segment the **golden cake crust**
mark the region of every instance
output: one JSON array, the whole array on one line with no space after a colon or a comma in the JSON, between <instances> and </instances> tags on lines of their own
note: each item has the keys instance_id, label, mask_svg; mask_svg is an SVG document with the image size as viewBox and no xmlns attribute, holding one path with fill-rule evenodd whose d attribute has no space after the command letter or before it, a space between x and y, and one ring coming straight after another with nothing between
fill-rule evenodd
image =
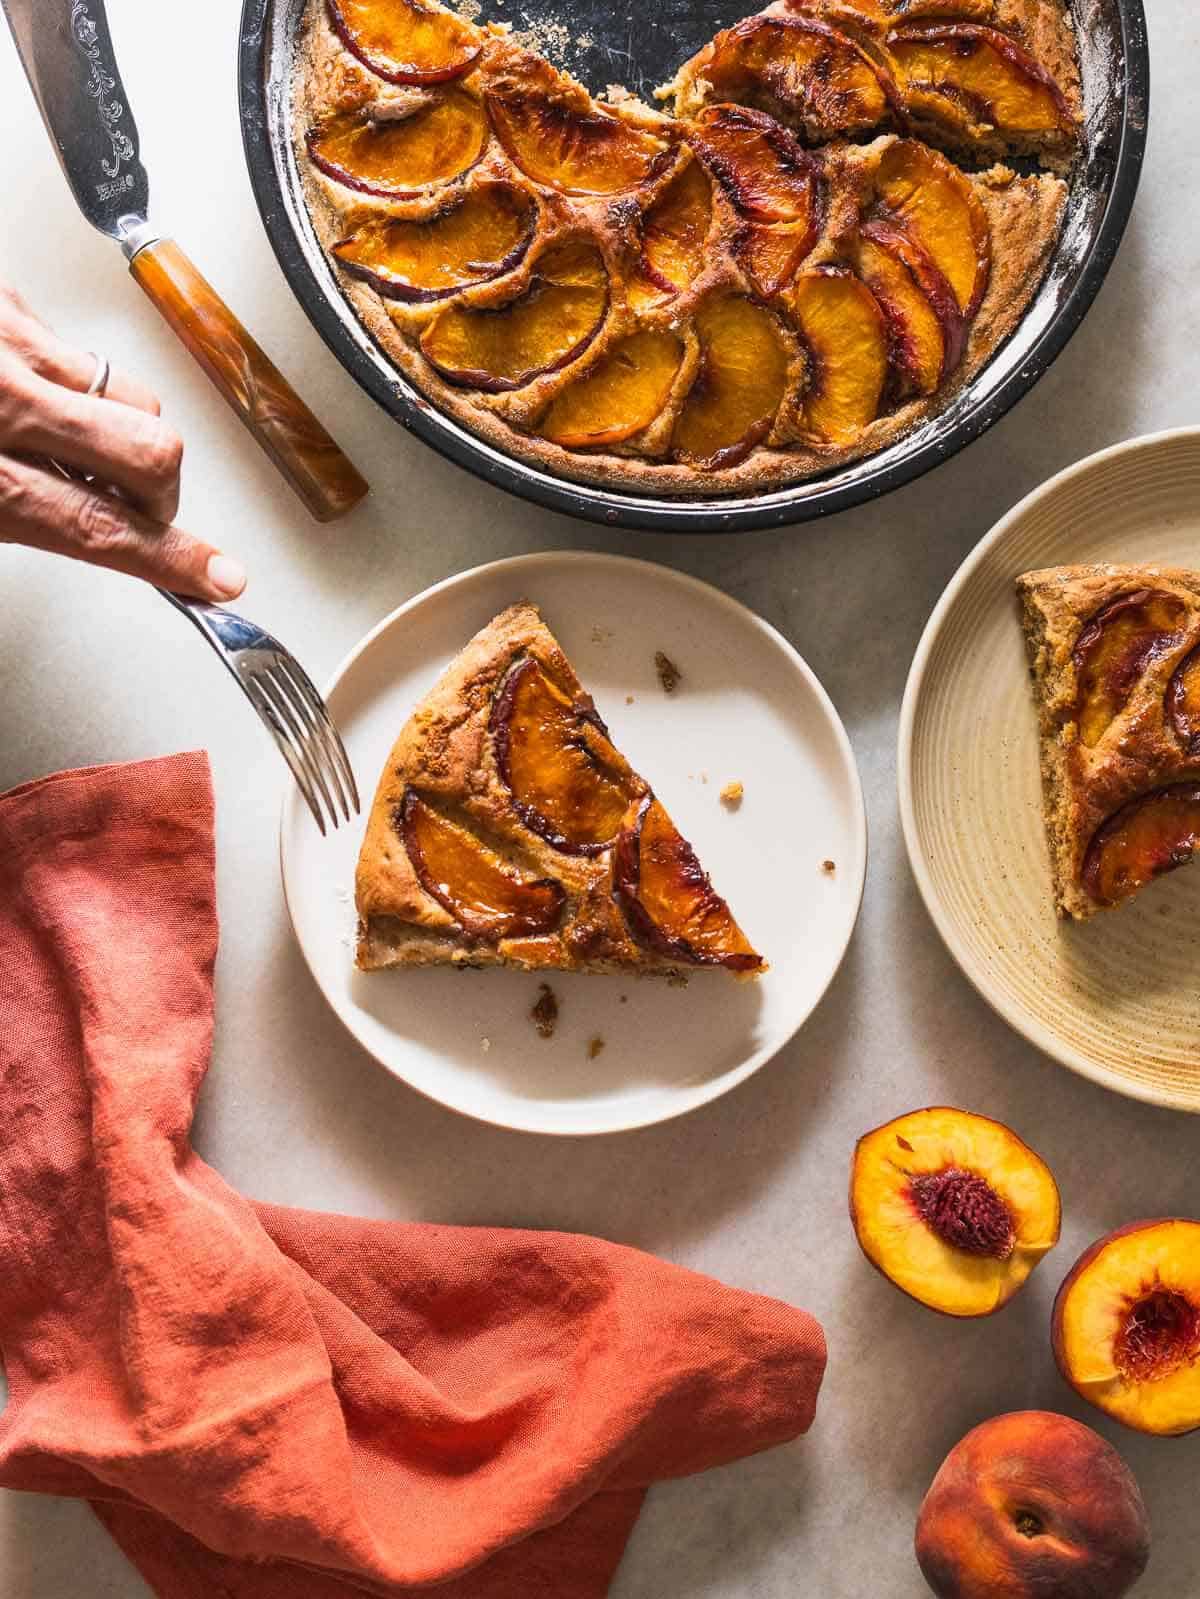
<instances>
[{"instance_id":1,"label":"golden cake crust","mask_svg":"<svg viewBox=\"0 0 1200 1599\"><path fill-rule=\"evenodd\" d=\"M587 235L601 251L614 293L602 332L577 359L508 393L490 394L458 387L437 375L415 342L444 306L384 300L369 283L339 271L341 289L384 354L444 412L499 449L567 479L661 495L767 491L876 453L944 410L1018 325L1044 272L1059 229L1067 192L1063 178L1050 170L1021 178L1001 163L968 175L992 233L992 264L987 289L970 326L962 361L931 396L903 401L867 424L849 444L814 444L805 435L798 409L806 371L804 349L785 315L776 324L789 358L789 392L767 437L737 464L708 470L662 459L700 360L691 314L715 290L745 294L753 289L732 249L742 223L721 183L713 183L713 216L704 269L691 285L658 305L631 307L623 290L632 270L639 218L670 183L685 155L681 123L630 99L602 106L604 111L677 147L677 154L635 198L559 194L529 182L492 139L482 159L461 178L409 200L388 200L349 190L320 170L308 156L304 133L338 111L367 107L396 114L440 91L387 84L364 69L331 26L325 0L310 0L297 53L296 101L297 158L315 231L326 251L372 217L427 219L445 208L448 198L499 180L535 196L540 210L537 239L515 270L466 291L466 303L482 310L520 295L548 250L565 237ZM658 420L625 442L602 449L562 448L535 431L552 397L588 372L634 328L670 329L682 338L686 354ZM833 142L822 149L831 203L801 272L838 260L870 197L874 172L896 134L885 133L860 143ZM1078 76L1068 15L1058 0L959 0L954 12L1003 25L1051 68L1077 116ZM473 70L455 82L455 90L480 101L484 86L533 69L550 72L566 94L586 96L586 91L530 56L503 33L482 32L482 53ZM809 0L807 9L844 9L846 0ZM980 137L973 154L994 154L1000 147ZM864 0L849 8L861 19ZM924 14L909 4L905 18Z\"/></svg>"},{"instance_id":2,"label":"golden cake crust","mask_svg":"<svg viewBox=\"0 0 1200 1599\"><path fill-rule=\"evenodd\" d=\"M1200 763L1183 749L1165 714L1165 697L1173 672L1200 642L1200 573L1159 565L1090 564L1029 571L1016 581L1038 712L1043 799L1056 906L1060 915L1083 921L1105 908L1089 895L1081 879L1086 852L1098 829L1128 802L1162 785L1197 775ZM1080 688L1074 652L1084 627L1116 600L1146 589L1176 597L1187 608L1176 637L1140 669L1126 703L1092 748L1081 737L1078 709Z\"/></svg>"}]
</instances>

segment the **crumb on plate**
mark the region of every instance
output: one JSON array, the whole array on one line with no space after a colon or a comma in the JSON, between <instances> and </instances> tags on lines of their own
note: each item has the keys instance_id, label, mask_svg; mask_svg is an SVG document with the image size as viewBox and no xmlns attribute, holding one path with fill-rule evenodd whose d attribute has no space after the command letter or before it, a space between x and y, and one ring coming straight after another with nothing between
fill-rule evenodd
<instances>
[{"instance_id":1,"label":"crumb on plate","mask_svg":"<svg viewBox=\"0 0 1200 1599\"><path fill-rule=\"evenodd\" d=\"M678 668L662 650L655 653L655 665L663 691L668 695L674 693L683 675Z\"/></svg>"},{"instance_id":2,"label":"crumb on plate","mask_svg":"<svg viewBox=\"0 0 1200 1599\"><path fill-rule=\"evenodd\" d=\"M542 983L539 988L539 996L531 1010L530 1014L539 1035L544 1039L553 1037L559 1014L559 1008L557 998L548 984Z\"/></svg>"},{"instance_id":3,"label":"crumb on plate","mask_svg":"<svg viewBox=\"0 0 1200 1599\"><path fill-rule=\"evenodd\" d=\"M733 811L740 807L744 796L744 784L738 780L731 780L722 787L719 797L722 804Z\"/></svg>"},{"instance_id":4,"label":"crumb on plate","mask_svg":"<svg viewBox=\"0 0 1200 1599\"><path fill-rule=\"evenodd\" d=\"M587 1048L587 1056L590 1061L596 1059L605 1047L605 1040L600 1036L595 1036L589 1042Z\"/></svg>"}]
</instances>

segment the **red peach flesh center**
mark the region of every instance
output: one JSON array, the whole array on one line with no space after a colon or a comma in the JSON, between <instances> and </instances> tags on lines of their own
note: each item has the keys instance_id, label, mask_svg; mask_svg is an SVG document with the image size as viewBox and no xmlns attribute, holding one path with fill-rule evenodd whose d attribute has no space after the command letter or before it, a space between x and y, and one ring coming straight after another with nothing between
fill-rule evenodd
<instances>
[{"instance_id":1,"label":"red peach flesh center","mask_svg":"<svg viewBox=\"0 0 1200 1599\"><path fill-rule=\"evenodd\" d=\"M1114 1344L1114 1359L1119 1372L1127 1381L1142 1382L1157 1380L1200 1357L1200 1310L1183 1294L1174 1290L1158 1287L1132 1302Z\"/></svg>"},{"instance_id":2,"label":"red peach flesh center","mask_svg":"<svg viewBox=\"0 0 1200 1599\"><path fill-rule=\"evenodd\" d=\"M969 1254L1006 1261L1015 1247L1015 1225L1007 1205L983 1177L956 1166L934 1173L914 1175L910 1180L911 1197L919 1215L942 1241Z\"/></svg>"}]
</instances>

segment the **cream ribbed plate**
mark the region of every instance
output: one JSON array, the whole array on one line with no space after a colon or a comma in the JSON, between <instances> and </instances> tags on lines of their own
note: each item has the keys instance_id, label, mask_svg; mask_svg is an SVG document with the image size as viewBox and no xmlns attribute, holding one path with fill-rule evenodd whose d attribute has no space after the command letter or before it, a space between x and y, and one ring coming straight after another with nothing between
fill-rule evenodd
<instances>
[{"instance_id":1,"label":"cream ribbed plate","mask_svg":"<svg viewBox=\"0 0 1200 1599\"><path fill-rule=\"evenodd\" d=\"M1056 919L1041 809L1036 722L1013 583L1018 574L1034 568L1095 561L1154 562L1200 568L1200 429L1186 429L1136 440L1094 455L1050 480L1011 511L972 552L946 589L925 630L910 672L899 727L900 810L911 864L927 906L952 955L978 990L1010 1024L1059 1062L1118 1092L1168 1107L1200 1113L1200 867L1174 872L1123 907L1077 927Z\"/></svg>"}]
</instances>

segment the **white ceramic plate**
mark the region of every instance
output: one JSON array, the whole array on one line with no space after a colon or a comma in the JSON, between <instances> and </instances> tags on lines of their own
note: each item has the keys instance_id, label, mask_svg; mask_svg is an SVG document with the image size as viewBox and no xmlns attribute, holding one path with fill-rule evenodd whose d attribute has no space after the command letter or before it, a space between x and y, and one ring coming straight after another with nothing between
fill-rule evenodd
<instances>
[{"instance_id":1,"label":"white ceramic plate","mask_svg":"<svg viewBox=\"0 0 1200 1599\"><path fill-rule=\"evenodd\" d=\"M748 1077L788 1041L814 1009L841 962L859 911L866 864L865 811L853 755L838 715L809 668L775 629L708 585L657 565L599 554L561 553L514 558L468 571L411 600L373 630L340 667L326 694L368 803L395 737L420 698L472 635L505 606L524 596L539 604L628 758L651 782L772 969L756 983L739 983L723 972L699 972L682 989L635 977L553 975L561 1016L553 1040L540 1040L529 1018L539 979L514 971L411 970L360 974L353 967L353 879L361 826L320 838L296 791L285 799L281 838L284 889L297 938L319 987L356 1039L391 1072L446 1106L498 1125L546 1133L589 1134L627 1129L667 1119L713 1099ZM653 662L662 649L684 674L676 694L664 696ZM731 778L745 783L745 802L732 814L718 802L721 786ZM605 1040L598 1058L588 1059L589 1040Z\"/></svg>"},{"instance_id":2,"label":"white ceramic plate","mask_svg":"<svg viewBox=\"0 0 1200 1599\"><path fill-rule=\"evenodd\" d=\"M910 859L925 902L951 953L982 995L1032 1043L1074 1070L1124 1094L1173 1108L1200 1112L1200 869L1176 871L1119 909L1081 925L1059 923L1053 910L1049 861L1042 819L1035 714L1013 584L1021 572L1046 566L1103 561L1200 566L1200 429L1186 429L1139 439L1092 456L1047 482L1009 513L968 557L937 604L914 659L901 714L899 745L900 805Z\"/></svg>"}]
</instances>

